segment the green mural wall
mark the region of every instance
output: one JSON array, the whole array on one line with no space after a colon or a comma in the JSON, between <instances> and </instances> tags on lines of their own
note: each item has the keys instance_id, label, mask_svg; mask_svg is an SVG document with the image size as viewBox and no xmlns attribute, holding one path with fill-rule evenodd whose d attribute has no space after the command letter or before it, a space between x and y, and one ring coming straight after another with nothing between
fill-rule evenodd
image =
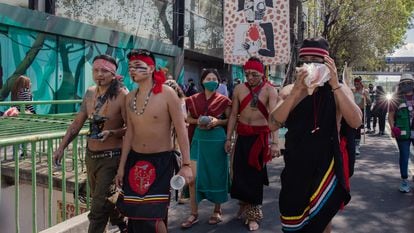
<instances>
[{"instance_id":1,"label":"green mural wall","mask_svg":"<svg viewBox=\"0 0 414 233\"><path fill-rule=\"evenodd\" d=\"M87 88L93 84L92 73L92 62L94 57L100 54L107 54L115 57L118 63L118 73L124 77L124 84L130 90L136 87L129 76L126 55L132 48L146 48L156 53L157 68L167 67L170 71L174 71L174 58L178 51L171 45L166 45L162 43L129 36L124 33L115 32L96 27L85 25L65 19L54 17L56 24L63 20L69 31L59 28L53 31L50 26L39 28L30 29L30 23L25 21L19 22L11 17L7 17L5 8L0 8L0 15L0 55L1 74L0 86L0 101L10 100L10 92L15 79L20 75L26 75L31 79L33 96L34 100L50 100L81 99ZM77 111L78 105L63 105L54 107L50 106L40 105L35 107L38 113L43 114L71 112ZM48 19L47 15L8 7L12 10L22 12L28 16ZM79 25L96 32L95 34L83 33L75 30L83 30L72 25ZM91 39L96 38L96 34L103 35L100 41L94 41ZM52 24L54 22L47 22L46 25Z\"/></svg>"}]
</instances>

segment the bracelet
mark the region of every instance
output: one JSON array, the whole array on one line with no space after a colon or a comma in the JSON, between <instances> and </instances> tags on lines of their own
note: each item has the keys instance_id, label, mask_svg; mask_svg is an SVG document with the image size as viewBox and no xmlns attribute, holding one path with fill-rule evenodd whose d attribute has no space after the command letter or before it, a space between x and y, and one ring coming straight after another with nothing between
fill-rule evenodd
<instances>
[{"instance_id":1,"label":"bracelet","mask_svg":"<svg viewBox=\"0 0 414 233\"><path fill-rule=\"evenodd\" d=\"M188 166L189 168L191 166L190 163L184 163L183 162L182 167Z\"/></svg>"},{"instance_id":2,"label":"bracelet","mask_svg":"<svg viewBox=\"0 0 414 233\"><path fill-rule=\"evenodd\" d=\"M270 120L272 124L276 125L277 128L283 128L285 126L283 122L279 122L279 121L275 119L273 115L272 114Z\"/></svg>"},{"instance_id":3,"label":"bracelet","mask_svg":"<svg viewBox=\"0 0 414 233\"><path fill-rule=\"evenodd\" d=\"M342 86L343 85L339 85L338 87L332 89L332 93L333 92L341 88Z\"/></svg>"}]
</instances>

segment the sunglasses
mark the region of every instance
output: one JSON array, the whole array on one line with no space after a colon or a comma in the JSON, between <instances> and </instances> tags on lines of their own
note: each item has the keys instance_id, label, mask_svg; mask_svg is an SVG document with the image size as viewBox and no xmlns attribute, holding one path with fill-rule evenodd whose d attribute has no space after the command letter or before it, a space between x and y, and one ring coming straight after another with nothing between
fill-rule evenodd
<instances>
[{"instance_id":1,"label":"sunglasses","mask_svg":"<svg viewBox=\"0 0 414 233\"><path fill-rule=\"evenodd\" d=\"M402 82L397 85L399 86L410 86L414 85L414 82L408 81L404 82Z\"/></svg>"},{"instance_id":2,"label":"sunglasses","mask_svg":"<svg viewBox=\"0 0 414 233\"><path fill-rule=\"evenodd\" d=\"M258 78L262 77L262 74L258 73L245 73L246 78L247 77L251 76L255 78Z\"/></svg>"}]
</instances>

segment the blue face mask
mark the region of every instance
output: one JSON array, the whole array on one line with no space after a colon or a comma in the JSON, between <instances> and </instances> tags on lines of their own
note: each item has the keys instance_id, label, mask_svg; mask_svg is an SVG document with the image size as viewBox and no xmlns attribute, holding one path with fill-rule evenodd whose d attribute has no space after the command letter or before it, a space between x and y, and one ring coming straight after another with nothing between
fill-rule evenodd
<instances>
[{"instance_id":1,"label":"blue face mask","mask_svg":"<svg viewBox=\"0 0 414 233\"><path fill-rule=\"evenodd\" d=\"M204 82L203 85L205 88L207 90L212 92L216 90L218 86L218 82L214 81L210 81L208 82Z\"/></svg>"}]
</instances>

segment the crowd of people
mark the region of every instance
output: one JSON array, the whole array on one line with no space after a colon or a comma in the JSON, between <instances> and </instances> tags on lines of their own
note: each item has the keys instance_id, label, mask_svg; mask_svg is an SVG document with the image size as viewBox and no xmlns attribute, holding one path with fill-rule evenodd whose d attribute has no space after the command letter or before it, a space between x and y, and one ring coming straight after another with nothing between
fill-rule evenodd
<instances>
[{"instance_id":1,"label":"crowd of people","mask_svg":"<svg viewBox=\"0 0 414 233\"><path fill-rule=\"evenodd\" d=\"M168 231L168 211L171 195L170 179L176 174L183 177L189 190L190 210L188 217L182 221L181 227L187 229L199 222L198 206L201 201L207 200L213 204L208 223L213 225L221 223L223 212L221 206L231 198L238 200L239 210L235 214L251 232L260 229L260 221L264 218L262 210L264 185L269 185L267 165L272 159L281 155L278 129L287 128L283 157L285 166L281 174L281 190L278 198L283 232L331 232L331 219L351 200L349 180L353 173L354 156L360 152L361 129L368 134L375 134L377 121L379 126L378 135L384 135L386 114L389 109L388 120L400 151L401 192L410 192L407 170L410 145L414 142L414 130L411 123L414 116L414 80L412 76L402 76L398 90L398 102L392 105L388 105L383 87L370 84L367 90L361 77L355 78L351 88L339 77L334 60L329 55L329 43L323 38L305 39L299 52L299 63L294 74L294 83L285 86L279 90L268 81L263 63L256 57L249 58L243 66L246 82L236 84L230 91L226 82L215 68L203 69L198 80L200 85L190 78L185 86L178 85L164 70L156 70L156 59L151 51L136 48L127 55L130 78L139 86L129 92L117 77L117 62L112 56L98 54L93 61L92 72L95 85L87 89L79 111L53 156L55 165L59 167L65 149L78 134L86 121L90 127L90 134L87 140L86 167L92 198L88 232L104 232L108 221L118 226L121 232L159 232L164 233ZM306 68L311 64L323 65L328 75L326 81L314 85L313 81L321 78ZM27 98L30 86L22 75L12 99ZM119 195L115 203L107 198L114 192L115 186ZM35 113L31 105L25 110Z\"/></svg>"}]
</instances>

